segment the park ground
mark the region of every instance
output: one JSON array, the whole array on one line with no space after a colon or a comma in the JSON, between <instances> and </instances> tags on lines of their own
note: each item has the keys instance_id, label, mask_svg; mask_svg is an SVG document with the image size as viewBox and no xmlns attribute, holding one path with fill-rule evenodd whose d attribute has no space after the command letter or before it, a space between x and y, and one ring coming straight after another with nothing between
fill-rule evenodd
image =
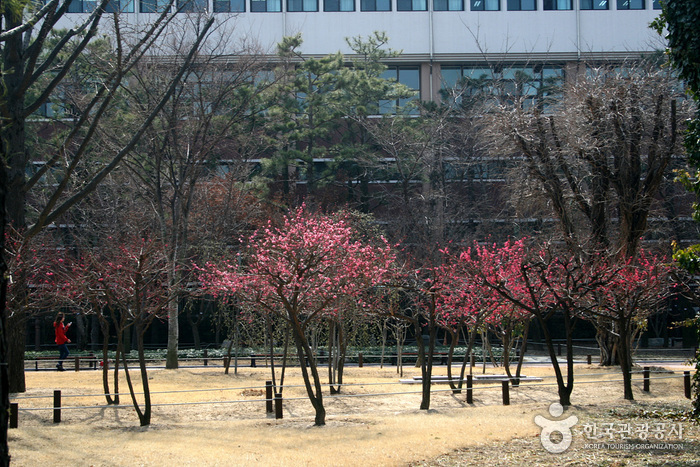
<instances>
[{"instance_id":1,"label":"park ground","mask_svg":"<svg viewBox=\"0 0 700 467\"><path fill-rule=\"evenodd\" d=\"M13 466L67 465L78 466L170 466L287 465L329 466L360 465L366 466L569 465L666 465L687 466L700 465L700 427L682 417L691 405L684 395L683 365L654 366L648 394L642 390L642 375L634 374L635 401L623 400L620 370L582 364L576 366L572 407L557 418L548 409L557 399L551 365L529 365L523 373L543 378L510 390L510 405L503 406L500 383L474 384L474 404L466 404L465 394L452 394L445 385L435 384L430 411L420 410L420 385L401 384L395 367L348 367L340 397L323 393L328 418L326 427L313 427L313 412L301 383L298 367L287 370L283 418L278 420L266 412L263 386L270 377L269 368L240 368L236 374L225 375L221 366L148 371L155 411L150 426L140 427L124 381L120 385L122 407L107 407L102 392L101 371L26 371L28 391L10 398L19 404L19 427L8 432ZM578 419L572 430L572 445L560 455L545 451L540 440L542 429L534 422L537 415L549 420ZM54 390L62 390L61 423L54 423L51 410ZM405 367L403 380L421 374L417 368ZM445 366L437 366L434 374L446 374ZM500 374L501 368L487 368L487 373Z\"/></svg>"}]
</instances>

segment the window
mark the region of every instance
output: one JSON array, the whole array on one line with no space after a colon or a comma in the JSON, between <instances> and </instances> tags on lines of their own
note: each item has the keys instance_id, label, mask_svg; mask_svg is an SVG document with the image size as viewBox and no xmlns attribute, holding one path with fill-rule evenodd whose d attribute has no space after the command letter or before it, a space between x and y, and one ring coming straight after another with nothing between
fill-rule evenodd
<instances>
[{"instance_id":1,"label":"window","mask_svg":"<svg viewBox=\"0 0 700 467\"><path fill-rule=\"evenodd\" d=\"M653 0L652 8L655 10L660 10L662 9L661 5L660 0Z\"/></svg>"},{"instance_id":2,"label":"window","mask_svg":"<svg viewBox=\"0 0 700 467\"><path fill-rule=\"evenodd\" d=\"M105 13L118 13L116 12L133 13L134 11L134 4L133 0L110 0L105 8Z\"/></svg>"},{"instance_id":3,"label":"window","mask_svg":"<svg viewBox=\"0 0 700 467\"><path fill-rule=\"evenodd\" d=\"M381 114L395 114L400 109L411 102L419 98L420 84L420 74L418 66L412 67L389 67L382 75L383 78L393 80L404 85L410 89L416 91L413 97L394 100L384 100L379 102L379 110ZM409 110L409 114L417 115L420 111L416 108Z\"/></svg>"},{"instance_id":4,"label":"window","mask_svg":"<svg viewBox=\"0 0 700 467\"><path fill-rule=\"evenodd\" d=\"M427 0L397 0L397 11L427 11Z\"/></svg>"},{"instance_id":5,"label":"window","mask_svg":"<svg viewBox=\"0 0 700 467\"><path fill-rule=\"evenodd\" d=\"M292 12L314 12L318 11L318 0L287 0L287 11Z\"/></svg>"},{"instance_id":6,"label":"window","mask_svg":"<svg viewBox=\"0 0 700 467\"><path fill-rule=\"evenodd\" d=\"M391 11L391 0L361 0L361 11Z\"/></svg>"},{"instance_id":7,"label":"window","mask_svg":"<svg viewBox=\"0 0 700 467\"><path fill-rule=\"evenodd\" d=\"M543 0L543 10L572 10L572 0Z\"/></svg>"},{"instance_id":8,"label":"window","mask_svg":"<svg viewBox=\"0 0 700 467\"><path fill-rule=\"evenodd\" d=\"M617 0L617 10L645 10L645 0Z\"/></svg>"},{"instance_id":9,"label":"window","mask_svg":"<svg viewBox=\"0 0 700 467\"><path fill-rule=\"evenodd\" d=\"M208 0L177 0L177 12L183 13L187 13L202 12L206 11L208 7Z\"/></svg>"},{"instance_id":10,"label":"window","mask_svg":"<svg viewBox=\"0 0 700 467\"><path fill-rule=\"evenodd\" d=\"M609 8L608 4L608 0L580 0L580 10L608 10Z\"/></svg>"},{"instance_id":11,"label":"window","mask_svg":"<svg viewBox=\"0 0 700 467\"><path fill-rule=\"evenodd\" d=\"M67 13L90 13L94 11L96 7L96 1L92 0L91 1L85 0L72 0L68 8Z\"/></svg>"},{"instance_id":12,"label":"window","mask_svg":"<svg viewBox=\"0 0 700 467\"><path fill-rule=\"evenodd\" d=\"M433 0L433 11L464 11L464 5L463 0Z\"/></svg>"},{"instance_id":13,"label":"window","mask_svg":"<svg viewBox=\"0 0 700 467\"><path fill-rule=\"evenodd\" d=\"M465 105L472 100L492 99L495 104L512 104L517 103L526 108L536 105L540 105L544 108L551 103L551 96L557 95L564 80L564 73L562 68L557 66L509 66L498 68L463 66L441 66L442 85L440 93L444 102L449 105L458 106Z\"/></svg>"},{"instance_id":14,"label":"window","mask_svg":"<svg viewBox=\"0 0 700 467\"><path fill-rule=\"evenodd\" d=\"M532 11L536 10L536 0L507 0L507 11Z\"/></svg>"},{"instance_id":15,"label":"window","mask_svg":"<svg viewBox=\"0 0 700 467\"><path fill-rule=\"evenodd\" d=\"M213 8L216 13L229 13L245 12L245 0L214 0Z\"/></svg>"},{"instance_id":16,"label":"window","mask_svg":"<svg viewBox=\"0 0 700 467\"><path fill-rule=\"evenodd\" d=\"M251 12L282 12L281 0L251 0Z\"/></svg>"},{"instance_id":17,"label":"window","mask_svg":"<svg viewBox=\"0 0 700 467\"><path fill-rule=\"evenodd\" d=\"M349 11L355 11L355 4L354 0L324 0L324 11L328 12Z\"/></svg>"},{"instance_id":18,"label":"window","mask_svg":"<svg viewBox=\"0 0 700 467\"><path fill-rule=\"evenodd\" d=\"M471 0L471 11L500 11L500 0Z\"/></svg>"},{"instance_id":19,"label":"window","mask_svg":"<svg viewBox=\"0 0 700 467\"><path fill-rule=\"evenodd\" d=\"M140 13L161 13L165 11L169 6L169 0L140 0Z\"/></svg>"}]
</instances>

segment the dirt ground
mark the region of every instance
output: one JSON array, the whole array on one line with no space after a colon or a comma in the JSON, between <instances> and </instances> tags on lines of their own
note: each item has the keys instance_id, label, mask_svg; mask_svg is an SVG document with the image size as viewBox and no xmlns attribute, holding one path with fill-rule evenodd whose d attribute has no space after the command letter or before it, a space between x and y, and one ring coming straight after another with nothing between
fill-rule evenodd
<instances>
[{"instance_id":1,"label":"dirt ground","mask_svg":"<svg viewBox=\"0 0 700 467\"><path fill-rule=\"evenodd\" d=\"M420 386L400 383L395 367L348 367L341 395L331 396L324 392L327 426L313 427L314 413L305 393L298 369L289 369L285 379L283 419L277 420L265 411L263 383L271 378L269 368L240 368L237 375L225 375L220 367L148 371L154 406L151 426L140 427L124 381L120 382L121 406L106 406L99 371L26 372L28 392L10 398L19 404L19 427L8 432L13 466L58 465L90 466L257 465L368 465L455 466L478 465L680 465L700 465L700 428L679 415L691 406L684 396L682 367L653 373L650 393L643 392L641 373L634 376L635 401L623 400L620 371L591 365L577 365L572 405L562 416L550 411L550 405L558 400L551 366L528 366L524 374L543 378L511 389L509 406L502 405L501 383L474 384L474 404L466 404L465 393L454 394L443 384L434 384L430 411L420 410ZM541 441L542 428L535 423L536 416L550 424L576 416L570 447L558 455L546 451ZM53 392L59 388L62 393L61 423L52 423ZM406 367L404 379L420 374L418 369ZM434 374L446 375L446 367L437 367ZM486 372L499 375L503 369L489 368ZM561 440L556 433L550 438L556 446Z\"/></svg>"}]
</instances>

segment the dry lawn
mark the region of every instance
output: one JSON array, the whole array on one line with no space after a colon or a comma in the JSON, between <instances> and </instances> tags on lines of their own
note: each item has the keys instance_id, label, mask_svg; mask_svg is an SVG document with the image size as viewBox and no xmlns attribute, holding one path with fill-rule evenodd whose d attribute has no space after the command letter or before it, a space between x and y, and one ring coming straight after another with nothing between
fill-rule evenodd
<instances>
[{"instance_id":1,"label":"dry lawn","mask_svg":"<svg viewBox=\"0 0 700 467\"><path fill-rule=\"evenodd\" d=\"M511 406L502 406L500 384L475 385L474 405L466 404L464 394L455 395L436 384L430 411L420 411L420 385L399 385L395 368L355 367L347 368L341 397L324 395L327 417L326 427L313 427L313 411L305 394L298 369L288 370L285 385L300 385L285 388L284 419L276 420L265 412L263 385L271 377L267 368L240 368L237 375L224 375L221 367L148 371L155 406L151 426L140 427L124 382L120 385L122 407L106 407L99 371L26 372L28 392L11 399L19 404L19 428L10 430L9 437L13 466L67 465L78 466L281 465L367 465L535 465L539 464L556 465L626 465L645 456L601 450L583 450L584 436L575 434L572 449L561 455L548 454L539 443L540 428L533 422L536 415L550 416L546 409L557 400L551 367L528 367L525 374L546 377L542 383L524 383L521 388L511 390ZM682 371L675 370L674 378L652 381L650 394L641 391L641 376L635 377L635 402L623 401L619 370L580 365L576 370L577 383L572 399L574 406L564 415L575 414L582 421L611 421L610 408L616 408L631 420L641 410L687 409L690 403L683 396ZM691 465L700 458L698 427L684 421L684 449L680 452L653 452L654 461ZM62 423L54 425L51 410L25 410L52 407L53 389L61 389L63 397ZM419 375L419 369L406 368L406 376ZM435 374L445 374L445 367L437 367ZM183 402L200 402L194 405L179 405ZM488 369L489 373L499 373L499 369Z\"/></svg>"}]
</instances>

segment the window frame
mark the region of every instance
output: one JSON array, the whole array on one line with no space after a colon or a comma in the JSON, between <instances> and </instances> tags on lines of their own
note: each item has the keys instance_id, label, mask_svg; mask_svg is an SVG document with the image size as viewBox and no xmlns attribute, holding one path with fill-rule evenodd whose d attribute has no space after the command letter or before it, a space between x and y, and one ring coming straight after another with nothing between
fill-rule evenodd
<instances>
[{"instance_id":1,"label":"window frame","mask_svg":"<svg viewBox=\"0 0 700 467\"><path fill-rule=\"evenodd\" d=\"M559 8L559 4L562 0L542 0L542 11L569 11L573 10L573 0L563 0L564 1L568 2L568 7L564 8Z\"/></svg>"},{"instance_id":2,"label":"window frame","mask_svg":"<svg viewBox=\"0 0 700 467\"><path fill-rule=\"evenodd\" d=\"M392 1L390 0L360 0L360 11L365 12L388 12L392 11ZM387 1L388 3L388 9L377 9L377 2L382 2ZM370 3L374 4L374 8L370 9L365 6Z\"/></svg>"},{"instance_id":3,"label":"window frame","mask_svg":"<svg viewBox=\"0 0 700 467\"><path fill-rule=\"evenodd\" d=\"M165 12L166 8L170 6L168 0L139 0L139 12L149 14L159 14ZM144 8L144 6L148 6L153 8Z\"/></svg>"},{"instance_id":4,"label":"window frame","mask_svg":"<svg viewBox=\"0 0 700 467\"><path fill-rule=\"evenodd\" d=\"M175 5L177 13L199 13L207 11L208 7L208 0L176 0Z\"/></svg>"},{"instance_id":5,"label":"window frame","mask_svg":"<svg viewBox=\"0 0 700 467\"><path fill-rule=\"evenodd\" d=\"M610 10L610 0L579 0L579 9L583 11L606 11ZM590 7L586 7L582 6L581 2L583 1L590 2ZM599 7L600 3L604 3L605 7Z\"/></svg>"},{"instance_id":6,"label":"window frame","mask_svg":"<svg viewBox=\"0 0 700 467\"><path fill-rule=\"evenodd\" d=\"M279 13L283 12L282 5L282 0L250 0L250 13ZM269 7L274 1L278 4L273 6L278 6L279 10L270 9ZM265 4L265 9L256 9L253 5L260 5Z\"/></svg>"},{"instance_id":7,"label":"window frame","mask_svg":"<svg viewBox=\"0 0 700 467\"><path fill-rule=\"evenodd\" d=\"M423 11L428 11L428 0L396 0L396 11L405 12L418 11L422 12ZM419 5L419 8L422 7L421 9L415 9L415 2L423 2L423 5ZM410 7L406 7L406 4L410 5Z\"/></svg>"},{"instance_id":8,"label":"window frame","mask_svg":"<svg viewBox=\"0 0 700 467\"><path fill-rule=\"evenodd\" d=\"M616 5L616 9L622 11L637 11L646 10L646 0L637 0L641 2L641 6L637 8L632 8L632 3L636 0L617 0ZM625 3L627 3L627 7L624 6Z\"/></svg>"},{"instance_id":9,"label":"window frame","mask_svg":"<svg viewBox=\"0 0 700 467\"><path fill-rule=\"evenodd\" d=\"M465 0L457 0L459 4L459 8L456 9L450 8L451 2L452 4L451 0L432 0L432 5L433 11L465 11ZM437 8L436 5L436 1L444 2L445 8Z\"/></svg>"},{"instance_id":10,"label":"window frame","mask_svg":"<svg viewBox=\"0 0 700 467\"><path fill-rule=\"evenodd\" d=\"M501 0L495 0L497 9L487 8L487 2L490 0L470 0L470 11L501 11ZM476 3L481 3L482 6L477 6Z\"/></svg>"},{"instance_id":11,"label":"window frame","mask_svg":"<svg viewBox=\"0 0 700 467\"><path fill-rule=\"evenodd\" d=\"M341 6L343 4L343 0L323 0L323 12L352 12L356 11L356 4L355 0L349 0L352 5L352 9L342 9ZM336 2L338 6L338 9L328 9L328 2Z\"/></svg>"},{"instance_id":12,"label":"window frame","mask_svg":"<svg viewBox=\"0 0 700 467\"><path fill-rule=\"evenodd\" d=\"M319 0L286 0L286 11L288 12L297 13L302 12L300 13L307 12L319 12ZM298 2L300 5L300 9L293 9L289 7L293 2ZM314 9L306 9L307 5L307 2L314 2Z\"/></svg>"},{"instance_id":13,"label":"window frame","mask_svg":"<svg viewBox=\"0 0 700 467\"><path fill-rule=\"evenodd\" d=\"M537 11L537 0L506 0L506 11ZM532 1L534 7L525 9L523 6L523 2L528 2ZM517 2L517 7L515 6Z\"/></svg>"},{"instance_id":14,"label":"window frame","mask_svg":"<svg viewBox=\"0 0 700 467\"><path fill-rule=\"evenodd\" d=\"M213 0L213 13L241 13L246 12L246 0ZM242 5L242 9L238 10L231 9L231 5L234 1L239 4ZM217 8L217 5L223 5L225 4L229 7L226 9L221 9Z\"/></svg>"}]
</instances>

